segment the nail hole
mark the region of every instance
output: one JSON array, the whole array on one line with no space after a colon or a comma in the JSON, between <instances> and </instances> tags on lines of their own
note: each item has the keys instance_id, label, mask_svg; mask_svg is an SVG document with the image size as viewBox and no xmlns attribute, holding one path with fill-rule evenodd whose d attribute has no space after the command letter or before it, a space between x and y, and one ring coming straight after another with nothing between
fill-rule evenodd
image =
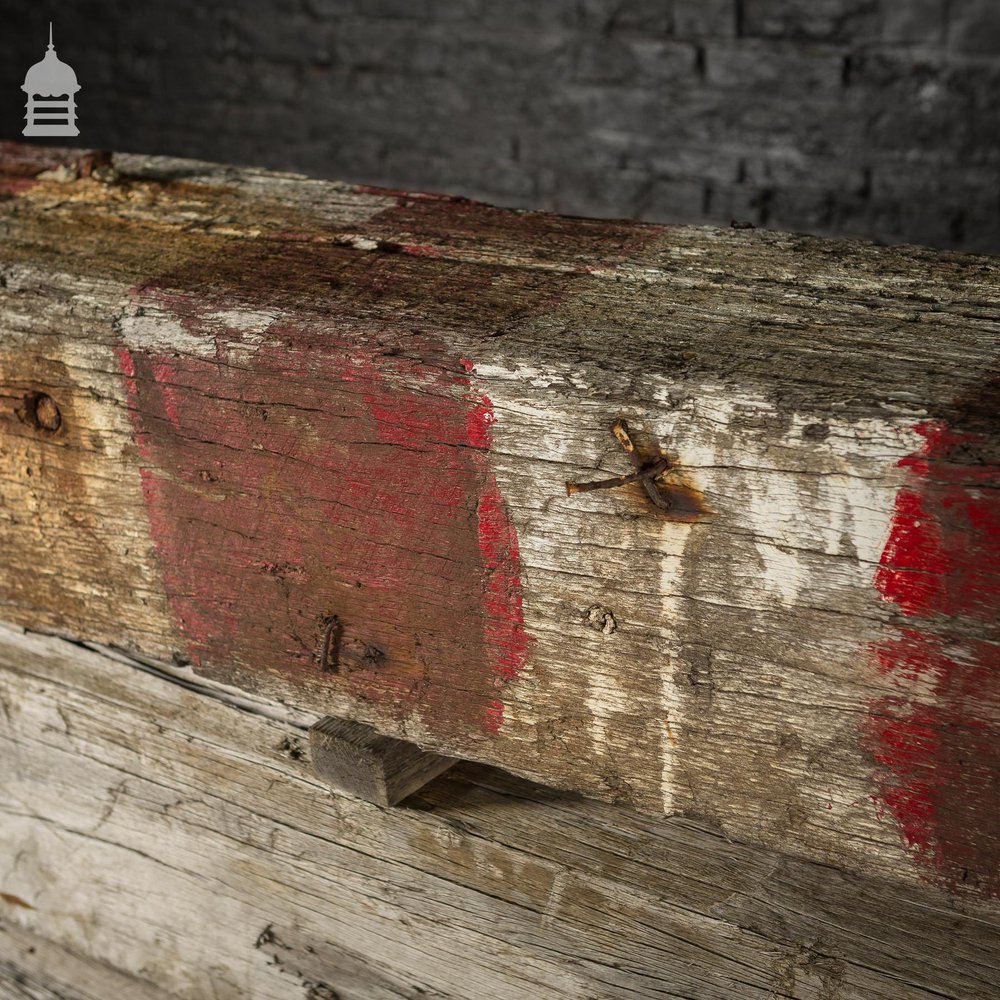
<instances>
[{"instance_id":1,"label":"nail hole","mask_svg":"<svg viewBox=\"0 0 1000 1000\"><path fill-rule=\"evenodd\" d=\"M802 428L802 436L807 439L820 441L826 439L830 433L830 429L828 425L823 423L811 423Z\"/></svg>"},{"instance_id":2,"label":"nail hole","mask_svg":"<svg viewBox=\"0 0 1000 1000\"><path fill-rule=\"evenodd\" d=\"M59 430L62 424L62 418L60 409L52 397L43 392L31 392L24 397L20 415L25 422L37 430L53 433Z\"/></svg>"},{"instance_id":3,"label":"nail hole","mask_svg":"<svg viewBox=\"0 0 1000 1000\"><path fill-rule=\"evenodd\" d=\"M602 605L594 605L587 609L586 616L586 624L591 628L602 633L603 635L608 636L616 632L618 627L616 619L612 611Z\"/></svg>"}]
</instances>

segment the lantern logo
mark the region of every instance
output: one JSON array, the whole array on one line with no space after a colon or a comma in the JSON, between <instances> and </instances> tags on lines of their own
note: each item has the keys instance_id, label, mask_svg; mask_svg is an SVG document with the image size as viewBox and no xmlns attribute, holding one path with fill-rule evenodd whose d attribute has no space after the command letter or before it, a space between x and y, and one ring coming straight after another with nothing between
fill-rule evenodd
<instances>
[{"instance_id":1,"label":"lantern logo","mask_svg":"<svg viewBox=\"0 0 1000 1000\"><path fill-rule=\"evenodd\" d=\"M76 136L80 134L76 124L75 94L81 89L73 69L57 57L52 40L52 25L50 21L49 28L49 44L43 59L29 68L21 89L27 94L26 121L22 134L26 136Z\"/></svg>"}]
</instances>

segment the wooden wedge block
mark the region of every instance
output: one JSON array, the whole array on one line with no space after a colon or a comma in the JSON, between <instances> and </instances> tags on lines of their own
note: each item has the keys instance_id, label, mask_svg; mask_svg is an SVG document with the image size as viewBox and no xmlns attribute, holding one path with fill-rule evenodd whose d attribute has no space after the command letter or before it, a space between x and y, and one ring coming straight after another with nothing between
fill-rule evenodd
<instances>
[{"instance_id":1,"label":"wooden wedge block","mask_svg":"<svg viewBox=\"0 0 1000 1000\"><path fill-rule=\"evenodd\" d=\"M373 727L359 722L326 716L311 728L310 733L313 766L316 774L338 790L382 806L394 806L453 765L456 759L421 750L414 744L382 735Z\"/></svg>"}]
</instances>

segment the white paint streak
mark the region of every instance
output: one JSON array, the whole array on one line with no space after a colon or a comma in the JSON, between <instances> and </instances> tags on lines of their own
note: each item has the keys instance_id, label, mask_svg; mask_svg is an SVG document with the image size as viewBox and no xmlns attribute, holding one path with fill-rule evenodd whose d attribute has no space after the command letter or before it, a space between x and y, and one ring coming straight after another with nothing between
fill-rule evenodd
<instances>
[{"instance_id":1,"label":"white paint streak","mask_svg":"<svg viewBox=\"0 0 1000 1000\"><path fill-rule=\"evenodd\" d=\"M377 240L358 234L342 234L333 241L339 245L347 246L353 249L368 251L373 251L378 249L379 244Z\"/></svg>"},{"instance_id":2,"label":"white paint streak","mask_svg":"<svg viewBox=\"0 0 1000 1000\"><path fill-rule=\"evenodd\" d=\"M214 351L214 344L207 338L188 332L177 318L168 312L150 305L130 305L120 320L119 329L125 345L131 349L146 350L170 350L184 353L205 355Z\"/></svg>"},{"instance_id":3,"label":"white paint streak","mask_svg":"<svg viewBox=\"0 0 1000 1000\"><path fill-rule=\"evenodd\" d=\"M661 526L661 560L659 580L664 633L669 637L662 646L663 665L660 672L661 692L662 731L660 739L661 750L660 789L664 814L673 814L676 783L676 760L679 742L683 735L683 721L682 706L675 679L679 666L676 652L677 642L670 641L672 628L683 613L678 597L679 590L678 583L682 569L683 549L693 526L662 521Z\"/></svg>"},{"instance_id":4,"label":"white paint streak","mask_svg":"<svg viewBox=\"0 0 1000 1000\"><path fill-rule=\"evenodd\" d=\"M700 387L697 399L688 399L671 413L654 420L659 438L678 454L681 467L694 473L701 487L729 503L728 517L748 532L762 571L761 584L784 607L800 603L805 590L823 585L814 578L817 554L847 557L841 569L851 576L840 580L840 586L868 587L888 535L898 477L894 473L898 460L919 446L919 436L911 429L912 419L833 420L817 414L797 413L787 422L768 398L723 387ZM811 426L823 426L820 437L802 433ZM669 387L659 387L658 398L668 403Z\"/></svg>"},{"instance_id":5,"label":"white paint streak","mask_svg":"<svg viewBox=\"0 0 1000 1000\"><path fill-rule=\"evenodd\" d=\"M252 337L262 335L281 315L273 311L267 312L256 310L223 310L205 314L205 320L212 324L216 324L229 331L237 332L244 337Z\"/></svg>"},{"instance_id":6,"label":"white paint streak","mask_svg":"<svg viewBox=\"0 0 1000 1000\"><path fill-rule=\"evenodd\" d=\"M227 348L230 362L248 363L264 340L267 330L284 316L281 312L244 309L216 310L192 303L197 319L194 324L187 324L169 310L169 299L160 305L152 292L145 300L128 303L119 322L119 328L124 345L133 350L179 353L203 357L216 357L222 344Z\"/></svg>"},{"instance_id":7,"label":"white paint streak","mask_svg":"<svg viewBox=\"0 0 1000 1000\"><path fill-rule=\"evenodd\" d=\"M616 412L600 395L587 393L587 373L479 364L474 369L495 409L492 458L498 481L518 528L526 593L526 629L538 639L533 659L538 675L507 690L505 732L532 739L535 726L549 724L532 713L540 702L566 726L583 711L585 734L564 734L564 740L586 740L577 752L590 756L597 773L641 775L642 795L657 796L668 814L676 808L679 761L683 759L686 692L678 687L691 593L706 601L738 601L763 611L844 605L864 598L888 532L899 475L896 462L918 445L907 418L846 421L803 412L788 416L763 395L700 383L695 394L666 379L650 384L652 405ZM609 432L610 420L620 415L675 457L686 481L703 491L735 543L729 572L684 556L692 536L713 528L635 516L635 505L616 491L565 496L565 482L601 478L626 471L629 463ZM595 603L610 608L619 623L614 635L604 636L586 616ZM573 635L575 655L566 659L566 635Z\"/></svg>"}]
</instances>

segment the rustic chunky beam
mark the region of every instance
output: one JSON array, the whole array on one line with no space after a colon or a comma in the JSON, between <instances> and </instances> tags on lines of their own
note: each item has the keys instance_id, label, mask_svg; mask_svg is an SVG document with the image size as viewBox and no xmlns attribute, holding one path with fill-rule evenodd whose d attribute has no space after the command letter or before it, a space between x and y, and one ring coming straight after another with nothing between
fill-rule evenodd
<instances>
[{"instance_id":1,"label":"rustic chunky beam","mask_svg":"<svg viewBox=\"0 0 1000 1000\"><path fill-rule=\"evenodd\" d=\"M0 999L5 1000L153 1000L178 1000L175 994L168 994L149 983L121 972L106 963L100 963L61 947L43 937L0 919Z\"/></svg>"},{"instance_id":2,"label":"rustic chunky beam","mask_svg":"<svg viewBox=\"0 0 1000 1000\"><path fill-rule=\"evenodd\" d=\"M633 1000L637 998L717 1000L993 1000L1000 935L995 902L951 896L937 887L874 880L729 841L703 824L682 818L652 817L536 787L490 768L462 764L426 787L409 806L390 810L334 792L313 777L305 729L234 704L224 691L199 691L167 673L148 673L122 655L0 627L0 756L16 766L0 768L0 892L0 940L0 988L58 984L44 1000L150 1000L246 997L261 1000L477 998L496 1000Z\"/></svg>"},{"instance_id":3,"label":"rustic chunky beam","mask_svg":"<svg viewBox=\"0 0 1000 1000\"><path fill-rule=\"evenodd\" d=\"M575 220L196 162L5 146L0 173L0 453L0 617L193 667L196 675L321 714L357 719L431 751L487 762L546 783L648 811L704 816L738 839L910 882L933 878L963 894L1000 893L998 585L1000 530L996 353L1000 314L1000 264L987 258L771 233ZM633 476L619 487L566 492L571 485ZM610 432L624 419L633 451Z\"/></svg>"}]
</instances>

